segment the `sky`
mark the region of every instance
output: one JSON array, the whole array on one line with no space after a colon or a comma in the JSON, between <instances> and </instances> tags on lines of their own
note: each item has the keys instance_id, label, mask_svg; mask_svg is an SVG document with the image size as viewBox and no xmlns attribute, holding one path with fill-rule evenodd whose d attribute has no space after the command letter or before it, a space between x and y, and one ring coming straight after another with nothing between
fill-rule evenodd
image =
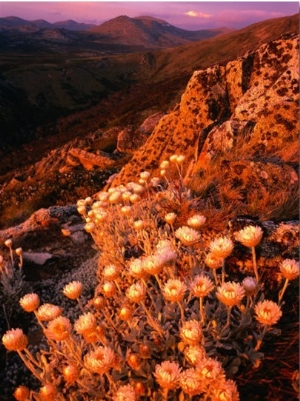
<instances>
[{"instance_id":1,"label":"sky","mask_svg":"<svg viewBox=\"0 0 300 401\"><path fill-rule=\"evenodd\" d=\"M81 22L99 25L106 21L121 15L125 15L129 17L150 16L164 20L173 25L183 29L192 30L225 27L239 29L256 22L295 14L299 12L299 1L266 1L262 2L256 1L205 1L113 1L0 1L0 17L16 16L28 20L43 19L49 22L56 22L71 19Z\"/></svg>"}]
</instances>

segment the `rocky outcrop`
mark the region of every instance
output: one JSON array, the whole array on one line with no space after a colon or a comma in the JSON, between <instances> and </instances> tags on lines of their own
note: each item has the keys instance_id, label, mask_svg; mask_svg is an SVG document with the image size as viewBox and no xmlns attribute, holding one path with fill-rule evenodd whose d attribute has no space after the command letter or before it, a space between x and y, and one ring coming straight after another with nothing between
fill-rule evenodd
<instances>
[{"instance_id":1,"label":"rocky outcrop","mask_svg":"<svg viewBox=\"0 0 300 401\"><path fill-rule=\"evenodd\" d=\"M268 192L271 198L280 194L288 199L297 198L298 182L297 168L298 164L299 100L299 82L298 35L290 34L269 43L264 44L256 51L247 53L244 57L223 65L215 65L205 70L195 71L187 86L180 103L174 110L160 120L153 133L113 181L111 185L118 185L136 179L141 171L148 170L157 176L160 163L171 155L183 153L186 157L185 169L187 173L186 182L196 192L200 194L210 186L217 190L219 196L231 196L244 203L250 203L253 193L258 193L258 198L262 198L264 193Z\"/></svg>"}]
</instances>

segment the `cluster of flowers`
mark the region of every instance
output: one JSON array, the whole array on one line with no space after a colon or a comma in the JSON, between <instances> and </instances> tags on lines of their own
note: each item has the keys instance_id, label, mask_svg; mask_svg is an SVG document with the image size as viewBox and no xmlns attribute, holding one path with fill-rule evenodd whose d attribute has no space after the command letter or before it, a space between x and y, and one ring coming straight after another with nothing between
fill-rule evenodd
<instances>
[{"instance_id":1,"label":"cluster of flowers","mask_svg":"<svg viewBox=\"0 0 300 401\"><path fill-rule=\"evenodd\" d=\"M1 340L8 351L16 351L33 374L42 384L39 390L33 391L22 385L15 390L14 397L18 400L112 400L116 401L186 399L214 401L239 401L239 393L235 382L228 377L235 361L256 364L263 354L258 351L265 336L280 319L282 301L289 282L299 276L299 262L291 259L282 260L279 271L285 280L276 300L265 299L263 283L257 267L255 247L260 243L264 233L259 226L247 226L232 236L222 235L205 242L202 231L206 224L206 217L198 212L187 217L184 224L176 225L178 214L184 203L190 202L191 196L183 184L182 171L183 155L174 155L161 164L161 177L150 178L149 172L141 172L139 183L132 183L98 193L97 199L88 198L78 201L78 210L86 220L86 229L93 237L101 252L98 265L98 281L94 298L85 305L81 303L82 282L72 281L63 288L64 296L78 302L83 314L73 322L62 315L62 308L51 304L41 304L38 294L26 294L19 302L26 312L33 312L48 342L49 350L33 356L28 347L28 339L21 328L8 330ZM238 280L227 281L226 260L233 252L236 241L251 249L252 255L253 274ZM178 172L178 179L170 179L172 167ZM173 210L165 210L165 204L173 206Z\"/></svg>"}]
</instances>

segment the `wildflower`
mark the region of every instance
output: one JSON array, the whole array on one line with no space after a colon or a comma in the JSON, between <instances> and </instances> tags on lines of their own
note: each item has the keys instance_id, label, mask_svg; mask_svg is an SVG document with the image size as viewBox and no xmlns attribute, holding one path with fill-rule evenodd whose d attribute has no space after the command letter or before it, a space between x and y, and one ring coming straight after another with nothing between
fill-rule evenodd
<instances>
[{"instance_id":1,"label":"wildflower","mask_svg":"<svg viewBox=\"0 0 300 401\"><path fill-rule=\"evenodd\" d=\"M109 195L108 200L108 202L112 204L116 204L117 203L121 200L122 196L122 193L120 191L116 190L115 190Z\"/></svg>"},{"instance_id":2,"label":"wildflower","mask_svg":"<svg viewBox=\"0 0 300 401\"><path fill-rule=\"evenodd\" d=\"M6 349L10 351L21 351L23 350L27 347L28 343L28 339L26 335L24 334L22 329L18 328L9 330L2 336L2 342Z\"/></svg>"},{"instance_id":3,"label":"wildflower","mask_svg":"<svg viewBox=\"0 0 300 401\"><path fill-rule=\"evenodd\" d=\"M166 283L163 289L163 294L165 299L169 301L176 302L178 302L182 300L184 296L187 289L186 285L181 281L177 279L169 279Z\"/></svg>"},{"instance_id":4,"label":"wildflower","mask_svg":"<svg viewBox=\"0 0 300 401\"><path fill-rule=\"evenodd\" d=\"M156 247L156 254L159 255L161 260L164 265L176 260L177 258L177 254L174 248L172 243L168 240L162 240L160 241L159 241Z\"/></svg>"},{"instance_id":5,"label":"wildflower","mask_svg":"<svg viewBox=\"0 0 300 401\"><path fill-rule=\"evenodd\" d=\"M160 273L162 269L163 265L163 263L159 255L151 255L146 257L142 260L143 266L143 268L145 272L152 275L156 275Z\"/></svg>"},{"instance_id":6,"label":"wildflower","mask_svg":"<svg viewBox=\"0 0 300 401\"><path fill-rule=\"evenodd\" d=\"M131 195L129 201L130 199L130 202L134 204L140 201L141 199L140 195L135 193Z\"/></svg>"},{"instance_id":7,"label":"wildflower","mask_svg":"<svg viewBox=\"0 0 300 401\"><path fill-rule=\"evenodd\" d=\"M197 372L200 376L202 379L206 379L213 380L220 379L225 376L224 371L220 362L215 359L211 358L204 358L201 362L197 364L196 368Z\"/></svg>"},{"instance_id":8,"label":"wildflower","mask_svg":"<svg viewBox=\"0 0 300 401\"><path fill-rule=\"evenodd\" d=\"M197 275L191 283L190 286L192 293L197 297L202 297L206 296L213 290L214 286L213 282L207 277L203 275Z\"/></svg>"},{"instance_id":9,"label":"wildflower","mask_svg":"<svg viewBox=\"0 0 300 401\"><path fill-rule=\"evenodd\" d=\"M58 307L58 306L47 303L42 305L41 305L36 312L37 318L41 321L50 321L58 317L62 314L62 308Z\"/></svg>"},{"instance_id":10,"label":"wildflower","mask_svg":"<svg viewBox=\"0 0 300 401\"><path fill-rule=\"evenodd\" d=\"M212 269L217 269L222 267L223 259L219 257L217 257L211 253L208 253L206 256L205 260L205 264Z\"/></svg>"},{"instance_id":11,"label":"wildflower","mask_svg":"<svg viewBox=\"0 0 300 401\"><path fill-rule=\"evenodd\" d=\"M164 170L170 167L168 166L170 165L168 160L163 160L165 161L162 161L160 165L160 169L164 169Z\"/></svg>"},{"instance_id":12,"label":"wildflower","mask_svg":"<svg viewBox=\"0 0 300 401\"><path fill-rule=\"evenodd\" d=\"M107 296L107 297L111 297L116 293L117 289L114 283L109 281L108 281L103 284L102 289L103 294Z\"/></svg>"},{"instance_id":13,"label":"wildflower","mask_svg":"<svg viewBox=\"0 0 300 401\"><path fill-rule=\"evenodd\" d=\"M19 302L22 308L27 312L32 312L34 311L38 308L40 304L40 300L38 295L34 293L30 293L32 294L27 294L23 297L21 298Z\"/></svg>"},{"instance_id":14,"label":"wildflower","mask_svg":"<svg viewBox=\"0 0 300 401\"><path fill-rule=\"evenodd\" d=\"M40 395L43 401L56 401L57 399L57 390L55 386L51 384L47 384L40 388Z\"/></svg>"},{"instance_id":15,"label":"wildflower","mask_svg":"<svg viewBox=\"0 0 300 401\"><path fill-rule=\"evenodd\" d=\"M120 267L117 266L113 264L109 265L104 268L102 273L104 278L107 280L115 280L118 278L120 271Z\"/></svg>"},{"instance_id":16,"label":"wildflower","mask_svg":"<svg viewBox=\"0 0 300 401\"><path fill-rule=\"evenodd\" d=\"M122 193L122 200L126 202L129 201L132 194L130 191L126 191Z\"/></svg>"},{"instance_id":17,"label":"wildflower","mask_svg":"<svg viewBox=\"0 0 300 401\"><path fill-rule=\"evenodd\" d=\"M135 302L139 302L143 301L146 295L146 289L142 283L135 283L137 284L133 284L127 289L126 294L130 301Z\"/></svg>"},{"instance_id":18,"label":"wildflower","mask_svg":"<svg viewBox=\"0 0 300 401\"><path fill-rule=\"evenodd\" d=\"M19 248L17 248L16 247L15 252L17 256L21 256L23 254L23 250L20 246Z\"/></svg>"},{"instance_id":19,"label":"wildflower","mask_svg":"<svg viewBox=\"0 0 300 401\"><path fill-rule=\"evenodd\" d=\"M97 373L101 375L109 371L111 367L113 367L114 362L115 360L115 356L114 352L111 348L107 347L103 347L101 346L90 352L85 355L84 360L85 366L91 371L95 373Z\"/></svg>"},{"instance_id":20,"label":"wildflower","mask_svg":"<svg viewBox=\"0 0 300 401\"><path fill-rule=\"evenodd\" d=\"M199 379L199 376L195 368L189 368L181 373L179 383L180 381L180 386L184 393L189 394L187 395L191 396L202 393L205 389L204 383L203 381Z\"/></svg>"},{"instance_id":21,"label":"wildflower","mask_svg":"<svg viewBox=\"0 0 300 401\"><path fill-rule=\"evenodd\" d=\"M63 288L63 294L70 299L74 300L80 297L83 287L81 282L77 281L72 281Z\"/></svg>"},{"instance_id":22,"label":"wildflower","mask_svg":"<svg viewBox=\"0 0 300 401\"><path fill-rule=\"evenodd\" d=\"M87 222L89 223L85 224L84 229L85 227L85 231L87 231L89 233L93 232L93 231L95 228L95 224L91 222Z\"/></svg>"},{"instance_id":23,"label":"wildflower","mask_svg":"<svg viewBox=\"0 0 300 401\"><path fill-rule=\"evenodd\" d=\"M130 275L137 279L140 279L145 277L146 273L144 270L143 266L143 262L139 259L135 259L129 262L129 271Z\"/></svg>"},{"instance_id":24,"label":"wildflower","mask_svg":"<svg viewBox=\"0 0 300 401\"><path fill-rule=\"evenodd\" d=\"M99 201L104 202L106 202L108 200L109 194L106 192L100 192L99 191L98 196Z\"/></svg>"},{"instance_id":25,"label":"wildflower","mask_svg":"<svg viewBox=\"0 0 300 401\"><path fill-rule=\"evenodd\" d=\"M142 185L136 184L132 187L134 188L132 189L134 194L138 194L139 195L143 193L144 191L144 187Z\"/></svg>"},{"instance_id":26,"label":"wildflower","mask_svg":"<svg viewBox=\"0 0 300 401\"><path fill-rule=\"evenodd\" d=\"M199 345L200 342L202 338L203 333L202 332L202 328L199 322L195 320L189 320L191 321L184 322L184 323L180 330L180 336L183 342L188 345Z\"/></svg>"},{"instance_id":27,"label":"wildflower","mask_svg":"<svg viewBox=\"0 0 300 401\"><path fill-rule=\"evenodd\" d=\"M244 246L249 247L254 247L259 244L262 238L263 234L261 227L257 226L246 226L245 228L236 233L235 234L235 239L243 244Z\"/></svg>"},{"instance_id":28,"label":"wildflower","mask_svg":"<svg viewBox=\"0 0 300 401\"><path fill-rule=\"evenodd\" d=\"M181 370L180 366L177 362L165 361L160 364L161 365L156 365L154 375L158 383L162 388L170 390L171 389L175 389L179 387L179 381Z\"/></svg>"},{"instance_id":29,"label":"wildflower","mask_svg":"<svg viewBox=\"0 0 300 401\"><path fill-rule=\"evenodd\" d=\"M191 217L187 220L187 225L192 228L197 229L198 229L204 225L206 221L206 220L205 216L197 214Z\"/></svg>"},{"instance_id":30,"label":"wildflower","mask_svg":"<svg viewBox=\"0 0 300 401\"><path fill-rule=\"evenodd\" d=\"M275 302L269 300L265 300L257 303L254 309L255 311L256 316L255 317L261 324L270 326L276 324L282 315L282 312L280 308Z\"/></svg>"},{"instance_id":31,"label":"wildflower","mask_svg":"<svg viewBox=\"0 0 300 401\"><path fill-rule=\"evenodd\" d=\"M127 306L123 306L120 310L119 315L119 317L121 320L128 321L131 319L133 312L131 308Z\"/></svg>"},{"instance_id":32,"label":"wildflower","mask_svg":"<svg viewBox=\"0 0 300 401\"><path fill-rule=\"evenodd\" d=\"M212 392L212 401L240 401L238 390L236 384L233 380L221 380L220 382L216 382L216 385L213 387Z\"/></svg>"},{"instance_id":33,"label":"wildflower","mask_svg":"<svg viewBox=\"0 0 300 401\"><path fill-rule=\"evenodd\" d=\"M222 303L228 306L231 306L238 305L244 296L245 295L245 291L243 287L240 283L230 282L226 282L217 288L216 296Z\"/></svg>"},{"instance_id":34,"label":"wildflower","mask_svg":"<svg viewBox=\"0 0 300 401\"><path fill-rule=\"evenodd\" d=\"M150 181L151 185L154 187L158 187L160 184L160 178L158 177L153 177Z\"/></svg>"},{"instance_id":35,"label":"wildflower","mask_svg":"<svg viewBox=\"0 0 300 401\"><path fill-rule=\"evenodd\" d=\"M140 178L146 181L150 178L150 173L148 171L144 171L140 173Z\"/></svg>"},{"instance_id":36,"label":"wildflower","mask_svg":"<svg viewBox=\"0 0 300 401\"><path fill-rule=\"evenodd\" d=\"M113 401L134 401L136 400L136 396L134 388L129 384L127 385L121 386L117 391L113 398Z\"/></svg>"},{"instance_id":37,"label":"wildflower","mask_svg":"<svg viewBox=\"0 0 300 401\"><path fill-rule=\"evenodd\" d=\"M164 221L165 219L166 223L171 224L173 224L177 216L175 213L167 213L164 217Z\"/></svg>"},{"instance_id":38,"label":"wildflower","mask_svg":"<svg viewBox=\"0 0 300 401\"><path fill-rule=\"evenodd\" d=\"M135 229L138 230L142 230L144 228L144 224L143 220L137 220L136 222L135 220L133 224Z\"/></svg>"},{"instance_id":39,"label":"wildflower","mask_svg":"<svg viewBox=\"0 0 300 401\"><path fill-rule=\"evenodd\" d=\"M66 365L62 370L63 375L66 382L70 384L72 384L76 382L80 375L80 371L78 367L74 365Z\"/></svg>"},{"instance_id":40,"label":"wildflower","mask_svg":"<svg viewBox=\"0 0 300 401\"><path fill-rule=\"evenodd\" d=\"M7 239L4 243L6 247L7 246L9 248L13 247L12 246L12 240L11 239Z\"/></svg>"},{"instance_id":41,"label":"wildflower","mask_svg":"<svg viewBox=\"0 0 300 401\"><path fill-rule=\"evenodd\" d=\"M104 306L105 308L106 302L106 301L104 297L99 297L101 296L94 298L93 301L93 305L96 309L101 310Z\"/></svg>"},{"instance_id":42,"label":"wildflower","mask_svg":"<svg viewBox=\"0 0 300 401\"><path fill-rule=\"evenodd\" d=\"M178 164L182 164L185 159L185 156L183 155L178 155L176 159L176 163Z\"/></svg>"},{"instance_id":43,"label":"wildflower","mask_svg":"<svg viewBox=\"0 0 300 401\"><path fill-rule=\"evenodd\" d=\"M121 212L125 215L130 215L132 208L129 206L124 206L121 208ZM122 197L124 201L123 194L122 196Z\"/></svg>"},{"instance_id":44,"label":"wildflower","mask_svg":"<svg viewBox=\"0 0 300 401\"><path fill-rule=\"evenodd\" d=\"M193 244L197 242L201 239L200 235L197 231L192 228L185 226L179 228L175 231L175 235L184 245L188 246Z\"/></svg>"},{"instance_id":45,"label":"wildflower","mask_svg":"<svg viewBox=\"0 0 300 401\"><path fill-rule=\"evenodd\" d=\"M213 256L224 259L231 254L232 251L234 246L233 243L230 238L224 237L220 237L210 242L210 251Z\"/></svg>"},{"instance_id":46,"label":"wildflower","mask_svg":"<svg viewBox=\"0 0 300 401\"><path fill-rule=\"evenodd\" d=\"M186 347L184 351L184 355L186 359L191 365L195 366L206 357L206 352L204 348L200 345L191 345L187 347Z\"/></svg>"},{"instance_id":47,"label":"wildflower","mask_svg":"<svg viewBox=\"0 0 300 401\"><path fill-rule=\"evenodd\" d=\"M49 339L57 341L62 341L67 339L70 335L72 328L71 322L68 318L61 316L59 316L49 322L46 330L46 335Z\"/></svg>"},{"instance_id":48,"label":"wildflower","mask_svg":"<svg viewBox=\"0 0 300 401\"><path fill-rule=\"evenodd\" d=\"M245 277L242 282L242 285L245 291L245 295L247 296L251 296L255 294L258 290L258 284L255 278L248 276L249 277Z\"/></svg>"},{"instance_id":49,"label":"wildflower","mask_svg":"<svg viewBox=\"0 0 300 401\"><path fill-rule=\"evenodd\" d=\"M296 279L299 275L299 262L295 261L297 260L290 259L286 259L282 261L280 265L280 271L283 277L289 280L291 280Z\"/></svg>"},{"instance_id":50,"label":"wildflower","mask_svg":"<svg viewBox=\"0 0 300 401\"><path fill-rule=\"evenodd\" d=\"M127 356L126 360L129 366L134 370L138 370L140 367L141 363L141 359L139 355L135 353L131 353Z\"/></svg>"},{"instance_id":51,"label":"wildflower","mask_svg":"<svg viewBox=\"0 0 300 401\"><path fill-rule=\"evenodd\" d=\"M74 328L78 334L86 335L94 332L96 329L97 324L95 316L90 312L89 312L82 315L75 321L74 326Z\"/></svg>"},{"instance_id":52,"label":"wildflower","mask_svg":"<svg viewBox=\"0 0 300 401\"><path fill-rule=\"evenodd\" d=\"M30 391L28 387L24 386L20 385L22 386L17 387L14 392L13 394L14 398L18 401L26 401L29 399L30 395Z\"/></svg>"}]
</instances>

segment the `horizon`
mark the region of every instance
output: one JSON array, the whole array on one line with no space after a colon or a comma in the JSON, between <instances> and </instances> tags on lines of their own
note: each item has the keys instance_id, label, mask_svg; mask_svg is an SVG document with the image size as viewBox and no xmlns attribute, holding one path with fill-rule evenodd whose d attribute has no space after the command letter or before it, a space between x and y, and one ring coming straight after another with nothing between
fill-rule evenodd
<instances>
[{"instance_id":1,"label":"horizon","mask_svg":"<svg viewBox=\"0 0 300 401\"><path fill-rule=\"evenodd\" d=\"M8 1L0 3L0 17L5 18L14 16L29 21L42 19L52 23L68 20L73 20L79 23L98 25L122 15L132 18L147 16L164 20L168 23L182 29L191 30L211 29L223 27L234 29L240 29L257 22L293 15L299 12L299 3L295 1L285 2L219 2L199 2L153 1L149 2L137 1L63 1L59 2L49 1L45 2L37 1Z\"/></svg>"}]
</instances>

